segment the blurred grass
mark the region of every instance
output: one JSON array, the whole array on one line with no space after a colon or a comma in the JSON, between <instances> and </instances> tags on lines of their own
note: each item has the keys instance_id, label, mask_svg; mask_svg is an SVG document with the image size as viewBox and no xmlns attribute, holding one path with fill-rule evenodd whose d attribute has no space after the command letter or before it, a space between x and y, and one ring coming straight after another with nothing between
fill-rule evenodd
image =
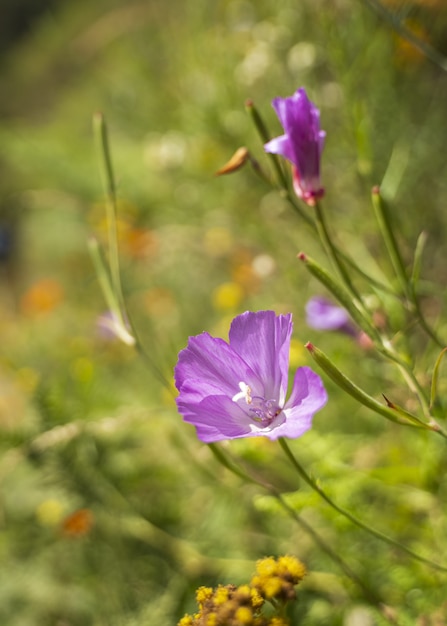
<instances>
[{"instance_id":1,"label":"blurred grass","mask_svg":"<svg viewBox=\"0 0 447 626\"><path fill-rule=\"evenodd\" d=\"M217 180L212 174L243 144L267 167L261 144L244 111L245 99L253 98L275 135L280 130L269 101L304 85L320 108L327 139L323 167L326 209L336 236L364 269L382 278L388 266L373 223L368 190L383 179L408 264L420 230L429 232L429 246L424 261L428 314L437 317L444 303L447 176L445 154L447 76L407 48L377 16L357 2L258 0L135 2L78 0L53 6L2 59L0 97L0 228L9 233L11 247L2 259L1 301L0 420L2 439L0 510L1 538L0 623L14 626L49 625L53 626L175 624L185 610L192 611L196 586L247 580L254 560L267 554L296 553L312 571L301 591L294 624L382 624L376 613L362 613L362 595L267 496L225 472L176 413L171 394L159 384L132 351L100 333L96 320L106 309L85 243L90 235L105 239L105 212L91 129L92 114L101 109L108 121L119 196L119 228L123 281L128 305L152 358L168 378L188 335L205 330L225 336L232 316L245 310L267 308L295 314L294 366L308 362L300 344L315 340L355 380L377 398L383 392L404 405L408 398L395 371L341 336L322 336L304 326L304 301L320 289L294 260L301 248L323 261L321 251L282 199L247 170ZM444 445L435 438L384 424L326 382L332 402L315 418L315 428L292 447L338 502L424 554L441 561L446 538ZM401 612L401 624L433 624L445 601L445 577L370 539L329 510L297 482L274 445L266 441L236 441L230 446L256 473L283 489L300 512L374 589ZM441 7L416 14L424 31L438 45L438 30L446 19ZM415 336L411 344L420 352L419 374L426 384L438 353ZM401 319L386 302L395 328Z\"/></svg>"}]
</instances>

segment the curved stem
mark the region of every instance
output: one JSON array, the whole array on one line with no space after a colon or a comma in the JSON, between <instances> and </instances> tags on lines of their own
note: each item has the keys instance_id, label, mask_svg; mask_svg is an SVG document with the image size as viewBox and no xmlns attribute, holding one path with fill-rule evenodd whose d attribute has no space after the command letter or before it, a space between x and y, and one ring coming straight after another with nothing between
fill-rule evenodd
<instances>
[{"instance_id":1,"label":"curved stem","mask_svg":"<svg viewBox=\"0 0 447 626\"><path fill-rule=\"evenodd\" d=\"M105 193L108 230L109 260L112 286L120 307L120 316L124 310L124 302L119 263L119 257L116 216L116 189L109 146L107 128L104 117L101 113L97 113L93 118L93 126L95 137L97 143L103 184Z\"/></svg>"},{"instance_id":2,"label":"curved stem","mask_svg":"<svg viewBox=\"0 0 447 626\"><path fill-rule=\"evenodd\" d=\"M378 187L374 187L372 191L372 202L376 217L377 222L387 251L396 276L399 282L402 292L409 300L409 282L405 266L391 223L389 213L381 195Z\"/></svg>"},{"instance_id":3,"label":"curved stem","mask_svg":"<svg viewBox=\"0 0 447 626\"><path fill-rule=\"evenodd\" d=\"M440 571L447 572L447 568L432 561L414 552L399 542L381 532L376 530L353 515L348 511L337 505L305 470L293 454L284 438L280 438L278 441L281 447L301 478L330 506L335 510L353 523L373 536L390 545L406 553L414 559L426 564Z\"/></svg>"},{"instance_id":4,"label":"curved stem","mask_svg":"<svg viewBox=\"0 0 447 626\"><path fill-rule=\"evenodd\" d=\"M249 483L261 487L274 497L284 510L313 540L324 553L340 567L347 577L360 587L364 595L365 599L378 609L385 618L392 624L396 623L385 604L376 591L372 590L351 568L322 538L284 499L280 492L273 486L251 476L229 459L218 445L211 443L207 445L215 457L224 467L240 478Z\"/></svg>"},{"instance_id":5,"label":"curved stem","mask_svg":"<svg viewBox=\"0 0 447 626\"><path fill-rule=\"evenodd\" d=\"M340 259L340 254L329 233L321 203L317 201L315 205L316 224L318 233L322 244L328 256L332 262L345 286L356 301L357 306L364 312L365 310L361 297L359 293L353 284L349 275Z\"/></svg>"}]
</instances>

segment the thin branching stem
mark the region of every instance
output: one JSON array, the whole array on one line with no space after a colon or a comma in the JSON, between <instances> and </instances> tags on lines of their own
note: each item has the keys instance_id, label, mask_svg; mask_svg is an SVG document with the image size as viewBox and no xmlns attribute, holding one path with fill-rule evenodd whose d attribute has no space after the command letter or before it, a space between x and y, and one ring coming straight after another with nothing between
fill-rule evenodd
<instances>
[{"instance_id":1,"label":"thin branching stem","mask_svg":"<svg viewBox=\"0 0 447 626\"><path fill-rule=\"evenodd\" d=\"M396 540L370 526L334 502L318 484L306 471L293 454L284 438L280 438L279 441L280 446L300 477L332 508L337 512L356 525L376 538L404 552L412 558L440 571L447 572L447 567L441 565L430 560L416 553Z\"/></svg>"},{"instance_id":2,"label":"thin branching stem","mask_svg":"<svg viewBox=\"0 0 447 626\"><path fill-rule=\"evenodd\" d=\"M314 542L344 573L349 578L361 589L365 598L371 605L376 607L385 618L392 624L396 623L382 599L377 592L369 587L352 569L340 555L335 552L313 528L300 516L296 512L286 501L282 495L275 487L252 476L233 462L223 451L221 447L213 443L207 445L215 457L224 467L247 483L256 485L267 491L280 505L287 514L311 537Z\"/></svg>"}]
</instances>

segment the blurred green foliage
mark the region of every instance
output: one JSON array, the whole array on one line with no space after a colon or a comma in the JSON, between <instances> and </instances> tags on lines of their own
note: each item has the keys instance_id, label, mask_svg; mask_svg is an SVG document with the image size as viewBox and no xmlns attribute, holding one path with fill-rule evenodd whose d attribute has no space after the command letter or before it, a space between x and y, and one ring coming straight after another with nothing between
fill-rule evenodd
<instances>
[{"instance_id":1,"label":"blurred green foliage","mask_svg":"<svg viewBox=\"0 0 447 626\"><path fill-rule=\"evenodd\" d=\"M374 13L355 0L268 0L66 1L44 11L31 30L3 55L0 94L0 233L7 233L1 257L0 486L0 623L11 626L175 625L185 611L194 611L194 590L199 584L240 583L253 569L253 561L268 554L295 553L312 572L301 587L293 624L365 625L385 623L378 613L369 610L361 593L268 496L225 471L176 414L172 390L163 387L134 352L101 331L97 321L106 308L85 243L91 235L105 241L105 210L91 128L92 113L101 109L108 121L119 199L119 230L123 281L127 303L151 358L167 379L188 336L205 330L225 337L231 317L245 310L266 308L293 312L295 323L293 366L309 362L300 345L311 339L372 395L385 394L404 406L408 399L398 374L376 356L340 335L321 335L304 326L304 303L321 288L294 259L301 248L325 262L318 246L280 196L247 169L226 178L212 175L243 144L268 168L260 142L243 109L246 98L254 99L275 135L281 130L269 104L273 96L287 96L303 84L320 109L327 140L323 165L326 210L337 238L363 268L381 279L389 269L374 224L369 195L371 186L382 182L408 265L421 229L430 236L423 267L427 314L436 320L444 306L447 163L445 158L447 75L405 45ZM442 562L447 538L445 445L434 437L385 424L326 381L331 400L306 437L291 443L300 458L338 502L420 552ZM284 491L295 508L386 602L398 611L401 624L446 624L446 577L365 535L327 507L298 482L273 442L234 441L229 448L257 474ZM415 334L410 345L419 354L418 374L427 387L438 351ZM445 19L442 7L427 8L419 25L428 39ZM383 302L395 330L402 321L392 302ZM445 319L438 330L447 333Z\"/></svg>"}]
</instances>

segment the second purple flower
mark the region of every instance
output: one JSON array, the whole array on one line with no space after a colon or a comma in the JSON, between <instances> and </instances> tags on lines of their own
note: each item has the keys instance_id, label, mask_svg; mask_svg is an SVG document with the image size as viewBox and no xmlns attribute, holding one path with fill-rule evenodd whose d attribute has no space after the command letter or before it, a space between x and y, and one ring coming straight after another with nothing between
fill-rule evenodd
<instances>
[{"instance_id":1,"label":"second purple flower","mask_svg":"<svg viewBox=\"0 0 447 626\"><path fill-rule=\"evenodd\" d=\"M320 179L320 162L326 134L320 127L320 114L318 109L308 98L304 88L300 88L290 97L273 99L272 104L285 131L284 135L275 138L265 144L264 149L268 152L281 155L292 163L293 182L295 193L309 205L314 205L317 199L325 195Z\"/></svg>"}]
</instances>

